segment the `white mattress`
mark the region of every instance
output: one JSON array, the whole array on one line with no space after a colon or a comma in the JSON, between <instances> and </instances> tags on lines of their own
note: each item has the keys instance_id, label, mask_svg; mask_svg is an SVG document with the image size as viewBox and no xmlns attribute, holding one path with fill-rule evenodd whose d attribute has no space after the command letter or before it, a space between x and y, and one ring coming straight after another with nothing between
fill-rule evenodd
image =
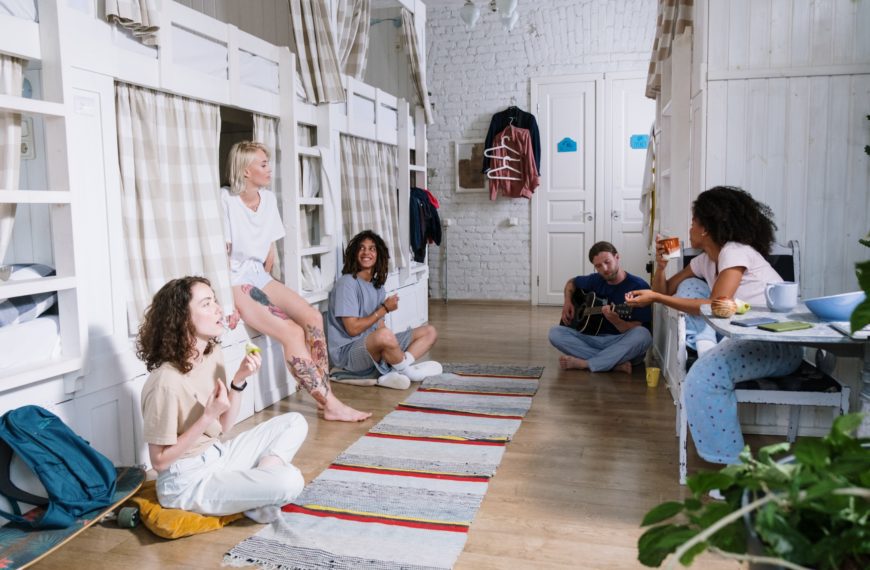
<instances>
[{"instance_id":1,"label":"white mattress","mask_svg":"<svg viewBox=\"0 0 870 570\"><path fill-rule=\"evenodd\" d=\"M0 327L0 345L3 351L3 357L0 361L0 370L22 367L32 364L43 362L59 357L61 352L58 317L53 315L47 315L24 323Z\"/></svg>"},{"instance_id":2,"label":"white mattress","mask_svg":"<svg viewBox=\"0 0 870 570\"><path fill-rule=\"evenodd\" d=\"M16 17L32 21L37 21L37 13L36 0L0 0L0 14Z\"/></svg>"}]
</instances>

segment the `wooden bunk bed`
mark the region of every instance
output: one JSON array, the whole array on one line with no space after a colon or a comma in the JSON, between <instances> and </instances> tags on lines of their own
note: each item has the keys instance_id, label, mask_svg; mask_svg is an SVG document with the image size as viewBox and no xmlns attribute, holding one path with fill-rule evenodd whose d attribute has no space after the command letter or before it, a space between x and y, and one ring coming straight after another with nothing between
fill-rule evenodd
<instances>
[{"instance_id":1,"label":"wooden bunk bed","mask_svg":"<svg viewBox=\"0 0 870 570\"><path fill-rule=\"evenodd\" d=\"M11 15L0 9L0 53L26 59L42 83L42 100L0 95L0 110L39 118L36 126L45 136L47 187L23 190L0 188L0 203L17 203L23 208L47 208L51 214L42 222L16 220L49 237L57 276L13 282L0 282L0 299L45 291L58 291L60 356L0 371L0 411L32 402L51 409L119 465L148 462L140 431L139 394L146 377L144 367L134 356L125 310L126 262L120 212L118 156L113 84L118 81L278 119L281 160L276 166L281 181L298 181L301 158L316 161L336 185L340 179L339 136L346 134L397 146L399 171L399 223L401 235L408 236L408 198L411 184L425 185L426 128L422 109L353 78L343 77L348 101L314 106L296 97L295 57L285 46L281 48L170 0L164 0L160 16L160 49L146 47L100 17L95 2L79 0L34 0L38 23L27 14ZM287 228L283 261L284 282L322 309L339 265L343 238L340 231L321 236L313 247L303 240L299 230L307 211L341 216L340 197L303 196L295 183L284 182L281 214ZM408 246L397 252L407 262L387 280L388 291L401 289L408 302L391 317L394 329L420 325L427 320L428 264L413 263ZM264 365L254 389L247 392L240 420L292 392L278 347L259 337L271 365ZM223 338L228 367L241 360L249 331L241 326ZM316 290L302 290L301 270L305 258L313 259L322 271L322 286ZM299 139L300 128L314 133L314 142Z\"/></svg>"}]
</instances>

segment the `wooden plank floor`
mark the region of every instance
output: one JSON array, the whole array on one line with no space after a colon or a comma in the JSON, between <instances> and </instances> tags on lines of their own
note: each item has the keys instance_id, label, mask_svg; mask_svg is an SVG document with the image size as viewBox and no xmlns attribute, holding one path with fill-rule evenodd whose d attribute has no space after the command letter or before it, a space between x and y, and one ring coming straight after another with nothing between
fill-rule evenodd
<instances>
[{"instance_id":1,"label":"wooden plank floor","mask_svg":"<svg viewBox=\"0 0 870 570\"><path fill-rule=\"evenodd\" d=\"M630 375L558 370L558 353L547 343L547 331L560 314L554 307L432 302L429 321L438 328L440 337L431 357L443 362L503 363L545 366L540 388L529 413L508 449L472 527L457 569L516 568L584 568L619 569L638 568L636 542L641 533L638 524L647 510L661 501L685 497L686 491L677 482L677 444L674 435L674 405L663 383L656 389L647 389L640 369ZM132 530L119 529L112 523L96 525L35 567L42 569L109 569L219 568L224 552L262 527L244 519L216 532L173 541L161 540L142 527ZM285 411L299 411L309 419L310 433L295 462L309 481L318 475L332 459L389 412L408 393L385 389L335 386L340 398L360 409L374 411L373 419L357 426L318 421L312 399L297 393L236 427L240 431ZM697 562L695 567L715 570L739 568L737 564L709 556ZM690 446L690 471L705 466Z\"/></svg>"}]
</instances>

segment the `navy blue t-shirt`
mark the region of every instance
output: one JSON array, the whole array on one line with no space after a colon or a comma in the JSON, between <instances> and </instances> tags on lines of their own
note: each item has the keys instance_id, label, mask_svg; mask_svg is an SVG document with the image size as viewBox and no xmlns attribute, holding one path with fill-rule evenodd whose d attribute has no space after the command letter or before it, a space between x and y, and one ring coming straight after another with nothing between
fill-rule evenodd
<instances>
[{"instance_id":1,"label":"navy blue t-shirt","mask_svg":"<svg viewBox=\"0 0 870 570\"><path fill-rule=\"evenodd\" d=\"M649 284L643 279L628 273L623 281L616 285L609 285L602 276L597 273L593 273L589 275L575 277L573 282L575 289L583 289L589 292L593 292L607 304L625 304L625 294L631 291L650 288ZM641 308L637 307L633 308L631 315L623 320L641 322L648 330L651 325L652 315L651 306ZM622 334L610 322L604 319L598 335Z\"/></svg>"}]
</instances>

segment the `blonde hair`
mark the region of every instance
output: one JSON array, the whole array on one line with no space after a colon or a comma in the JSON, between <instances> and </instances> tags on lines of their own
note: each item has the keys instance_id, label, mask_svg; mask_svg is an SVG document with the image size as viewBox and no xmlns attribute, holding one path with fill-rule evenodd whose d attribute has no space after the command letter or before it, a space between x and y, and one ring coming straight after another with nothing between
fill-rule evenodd
<instances>
[{"instance_id":1,"label":"blonde hair","mask_svg":"<svg viewBox=\"0 0 870 570\"><path fill-rule=\"evenodd\" d=\"M247 141L241 141L234 144L230 149L226 165L226 173L230 186L230 194L237 195L244 191L246 187L245 170L254 160L255 155L258 151L262 151L270 160L270 153L266 146L259 142Z\"/></svg>"}]
</instances>

